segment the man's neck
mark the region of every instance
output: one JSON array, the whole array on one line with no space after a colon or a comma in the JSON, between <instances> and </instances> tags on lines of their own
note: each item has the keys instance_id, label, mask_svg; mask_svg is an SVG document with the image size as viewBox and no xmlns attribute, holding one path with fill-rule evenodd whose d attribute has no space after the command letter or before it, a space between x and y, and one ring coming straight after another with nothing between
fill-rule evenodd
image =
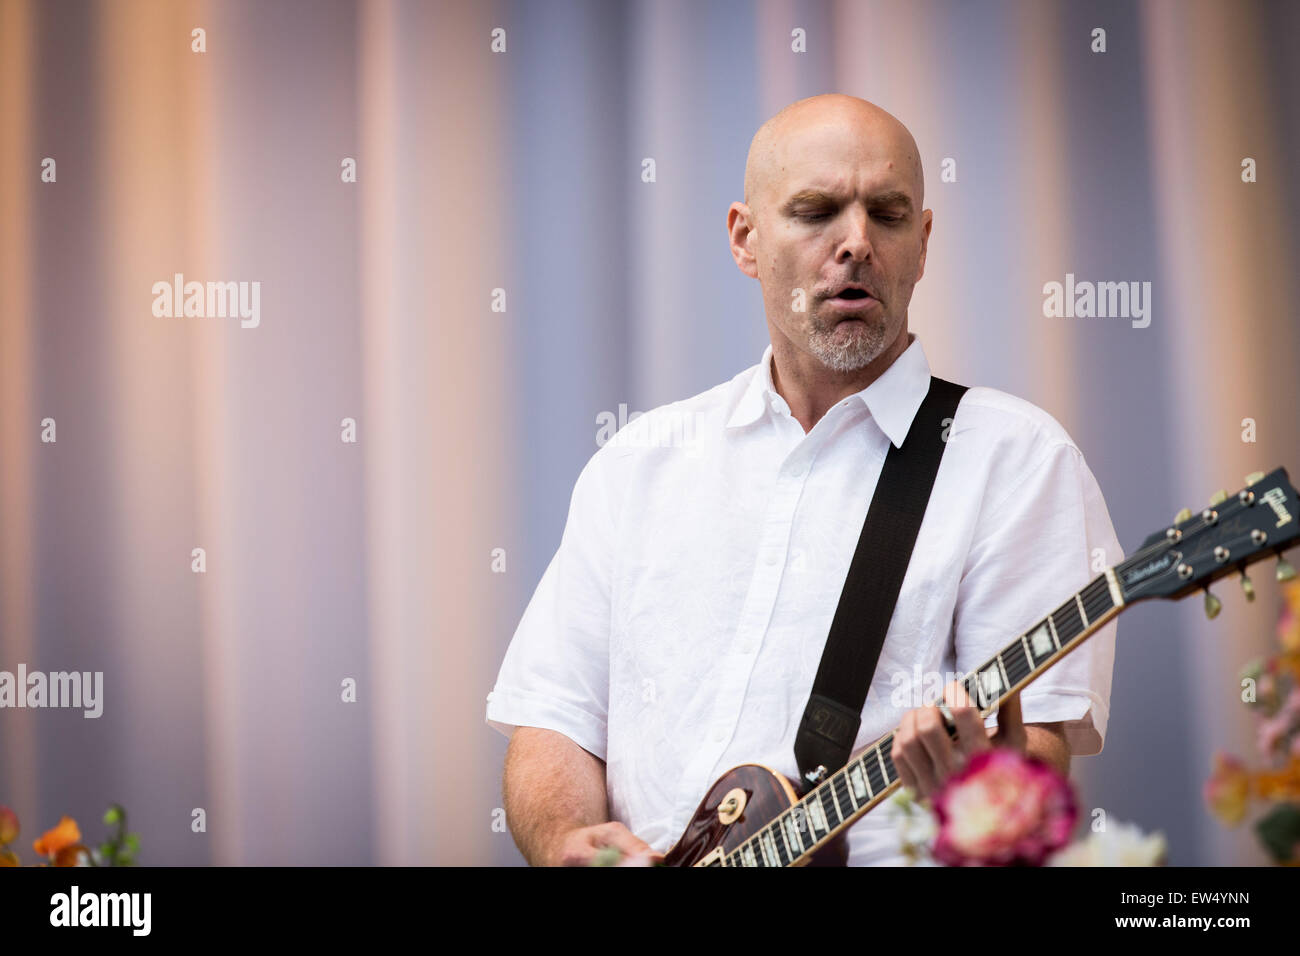
<instances>
[{"instance_id":1,"label":"man's neck","mask_svg":"<svg viewBox=\"0 0 1300 956\"><path fill-rule=\"evenodd\" d=\"M800 423L806 433L811 431L828 409L841 400L864 389L881 376L908 347L909 337L905 322L897 338L875 359L863 368L850 372L838 372L828 368L815 357L798 349L779 333L773 335L772 377L774 386L790 408L792 416Z\"/></svg>"}]
</instances>

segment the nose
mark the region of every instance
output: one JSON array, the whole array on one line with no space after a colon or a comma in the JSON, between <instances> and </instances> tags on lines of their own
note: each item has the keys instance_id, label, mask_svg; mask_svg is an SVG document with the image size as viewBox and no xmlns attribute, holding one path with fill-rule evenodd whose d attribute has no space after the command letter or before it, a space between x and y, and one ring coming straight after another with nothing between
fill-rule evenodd
<instances>
[{"instance_id":1,"label":"nose","mask_svg":"<svg viewBox=\"0 0 1300 956\"><path fill-rule=\"evenodd\" d=\"M868 232L868 216L862 207L854 205L842 219L846 224L847 232L841 241L835 257L837 262L852 261L869 261L873 251Z\"/></svg>"}]
</instances>

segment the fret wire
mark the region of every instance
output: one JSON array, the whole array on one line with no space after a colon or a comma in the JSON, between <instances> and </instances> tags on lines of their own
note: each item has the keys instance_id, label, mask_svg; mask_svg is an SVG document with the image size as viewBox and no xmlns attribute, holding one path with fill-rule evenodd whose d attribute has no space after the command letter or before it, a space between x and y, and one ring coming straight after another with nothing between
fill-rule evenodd
<instances>
[{"instance_id":1,"label":"fret wire","mask_svg":"<svg viewBox=\"0 0 1300 956\"><path fill-rule=\"evenodd\" d=\"M1004 690L1011 686L1002 657L1002 652L999 652L995 659Z\"/></svg>"},{"instance_id":2,"label":"fret wire","mask_svg":"<svg viewBox=\"0 0 1300 956\"><path fill-rule=\"evenodd\" d=\"M1103 574L1096 579L1089 587L1085 589L1085 593L1090 592L1089 597L1104 595L1109 596L1110 592L1109 579Z\"/></svg>"},{"instance_id":3,"label":"fret wire","mask_svg":"<svg viewBox=\"0 0 1300 956\"><path fill-rule=\"evenodd\" d=\"M867 758L870 757L875 761L875 755L869 747L863 754L854 761L858 766L858 773L862 775L862 783L867 789L867 800L876 800L876 793L880 793L876 788L871 786L871 771L867 769Z\"/></svg>"},{"instance_id":4,"label":"fret wire","mask_svg":"<svg viewBox=\"0 0 1300 956\"><path fill-rule=\"evenodd\" d=\"M798 826L795 816L788 811L784 811L780 816L782 832L786 839L787 847L791 855L789 860L797 859L804 851L802 830Z\"/></svg>"},{"instance_id":5,"label":"fret wire","mask_svg":"<svg viewBox=\"0 0 1300 956\"><path fill-rule=\"evenodd\" d=\"M883 753L881 757L881 761L884 765L887 784L891 784L898 779L897 769L893 763L892 756L888 753ZM892 734L890 738L892 744Z\"/></svg>"},{"instance_id":6,"label":"fret wire","mask_svg":"<svg viewBox=\"0 0 1300 956\"><path fill-rule=\"evenodd\" d=\"M999 652L999 656L1005 668L1009 661L1018 659L1022 661L1025 661L1024 641L1023 637L1018 637Z\"/></svg>"},{"instance_id":7,"label":"fret wire","mask_svg":"<svg viewBox=\"0 0 1300 956\"><path fill-rule=\"evenodd\" d=\"M845 787L845 791L851 804L856 812L862 805L855 792L846 767L841 771L843 778Z\"/></svg>"},{"instance_id":8,"label":"fret wire","mask_svg":"<svg viewBox=\"0 0 1300 956\"><path fill-rule=\"evenodd\" d=\"M1083 631L1082 622L1074 602L1070 603L1059 608L1051 615L1058 637L1062 645L1069 643Z\"/></svg>"},{"instance_id":9,"label":"fret wire","mask_svg":"<svg viewBox=\"0 0 1300 956\"><path fill-rule=\"evenodd\" d=\"M776 823L776 828L781 841L777 844L779 849L784 849L785 853L785 857L782 861L782 866L788 866L798 855L795 851L794 847L790 845L788 837L788 832L785 822L786 813L783 813L778 816Z\"/></svg>"},{"instance_id":10,"label":"fret wire","mask_svg":"<svg viewBox=\"0 0 1300 956\"><path fill-rule=\"evenodd\" d=\"M768 866L775 867L781 865L779 850L774 834L771 832L773 828L769 825L760 831L763 837L762 841Z\"/></svg>"},{"instance_id":11,"label":"fret wire","mask_svg":"<svg viewBox=\"0 0 1300 956\"><path fill-rule=\"evenodd\" d=\"M883 763L880 752L880 744L876 744L864 759L865 770L869 784L874 792L881 792L888 786L889 782L886 777Z\"/></svg>"},{"instance_id":12,"label":"fret wire","mask_svg":"<svg viewBox=\"0 0 1300 956\"><path fill-rule=\"evenodd\" d=\"M802 852L806 852L808 846L815 844L817 838L819 814L813 810L818 805L816 800L802 800L795 805L801 808L801 815L804 825L803 827L795 827L798 831L800 840L803 845ZM798 824L798 816L794 821Z\"/></svg>"},{"instance_id":13,"label":"fret wire","mask_svg":"<svg viewBox=\"0 0 1300 956\"><path fill-rule=\"evenodd\" d=\"M839 798L835 785L839 777L838 771L828 780L830 794L836 808L837 814L842 822L849 817L844 810Z\"/></svg>"},{"instance_id":14,"label":"fret wire","mask_svg":"<svg viewBox=\"0 0 1300 956\"><path fill-rule=\"evenodd\" d=\"M1094 611L1096 613L1090 614L1090 618L1094 618L1115 606L1108 595L1104 600L1100 598L1094 599L1085 603L1085 607Z\"/></svg>"},{"instance_id":15,"label":"fret wire","mask_svg":"<svg viewBox=\"0 0 1300 956\"><path fill-rule=\"evenodd\" d=\"M807 842L807 848L791 846L785 824L790 817L790 808L778 815L776 820L745 841L733 852L724 856L722 865L744 866L746 847L757 864L787 866L818 842L817 825L809 806L816 800L826 823L825 835L842 825L896 780L896 767L891 775L887 744L893 743L891 735L871 747L857 760L849 763L797 803L807 823L807 834L799 830L799 843ZM998 674L1001 693L987 702L1000 698L1008 689L1037 671L1045 669L1030 646L1029 636L1045 625L1053 639L1054 649L1043 658L1050 657L1086 631L1104 614L1115 607L1106 577L1102 574L1054 611L959 681L970 697L978 702L984 695L981 674L992 669ZM850 776L856 763L868 795L859 803ZM775 864L770 863L762 840L766 833L775 852ZM1026 672L1008 666L1007 660L1022 661ZM883 783L878 788L869 766L880 772ZM1019 676L1013 680L1012 670Z\"/></svg>"},{"instance_id":16,"label":"fret wire","mask_svg":"<svg viewBox=\"0 0 1300 956\"><path fill-rule=\"evenodd\" d=\"M843 819L839 815L838 808L835 806L833 790L823 787L818 788L819 797L822 807L822 812L830 825L828 829L833 830L837 826L843 823ZM828 807L827 799L828 795L831 799Z\"/></svg>"},{"instance_id":17,"label":"fret wire","mask_svg":"<svg viewBox=\"0 0 1300 956\"><path fill-rule=\"evenodd\" d=\"M858 808L851 795L849 784L842 771L837 771L834 778L835 790L835 795L841 806L841 812L844 819L851 817ZM846 813L843 809L848 808Z\"/></svg>"},{"instance_id":18,"label":"fret wire","mask_svg":"<svg viewBox=\"0 0 1300 956\"><path fill-rule=\"evenodd\" d=\"M894 739L893 732L883 738L875 749L877 767L883 778L885 788L894 782L888 769L892 764L891 752ZM886 758L890 758L890 762L886 763Z\"/></svg>"},{"instance_id":19,"label":"fret wire","mask_svg":"<svg viewBox=\"0 0 1300 956\"><path fill-rule=\"evenodd\" d=\"M776 851L776 856L780 866L787 866L791 858L788 857L789 847L785 845L785 841L783 829L780 825L780 815L768 828L776 831L773 835L773 840Z\"/></svg>"}]
</instances>

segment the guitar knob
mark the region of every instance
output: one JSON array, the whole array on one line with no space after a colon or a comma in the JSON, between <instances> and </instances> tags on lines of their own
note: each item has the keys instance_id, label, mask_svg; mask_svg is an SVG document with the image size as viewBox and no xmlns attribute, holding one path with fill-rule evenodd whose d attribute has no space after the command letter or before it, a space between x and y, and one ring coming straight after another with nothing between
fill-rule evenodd
<instances>
[{"instance_id":1,"label":"guitar knob","mask_svg":"<svg viewBox=\"0 0 1300 956\"><path fill-rule=\"evenodd\" d=\"M1221 609L1222 605L1221 601L1208 590L1207 587L1204 605L1207 618L1212 620L1217 617Z\"/></svg>"},{"instance_id":2,"label":"guitar knob","mask_svg":"<svg viewBox=\"0 0 1300 956\"><path fill-rule=\"evenodd\" d=\"M1256 593L1253 584L1243 569L1241 573L1241 585L1247 601L1255 601Z\"/></svg>"},{"instance_id":3,"label":"guitar knob","mask_svg":"<svg viewBox=\"0 0 1300 956\"><path fill-rule=\"evenodd\" d=\"M1188 508L1183 508L1174 516L1174 523L1177 524L1184 522L1190 519L1192 514L1191 510Z\"/></svg>"},{"instance_id":4,"label":"guitar knob","mask_svg":"<svg viewBox=\"0 0 1300 956\"><path fill-rule=\"evenodd\" d=\"M1245 484L1249 486L1259 482L1264 478L1265 473L1261 471L1257 471L1251 473L1245 477Z\"/></svg>"},{"instance_id":5,"label":"guitar knob","mask_svg":"<svg viewBox=\"0 0 1300 956\"><path fill-rule=\"evenodd\" d=\"M1296 570L1294 566L1283 557L1279 556L1276 571L1276 579L1280 582L1288 581L1296 578Z\"/></svg>"},{"instance_id":6,"label":"guitar knob","mask_svg":"<svg viewBox=\"0 0 1300 956\"><path fill-rule=\"evenodd\" d=\"M1209 500L1209 505L1212 507L1219 505L1227 499L1228 495L1226 489L1220 489L1211 496Z\"/></svg>"}]
</instances>

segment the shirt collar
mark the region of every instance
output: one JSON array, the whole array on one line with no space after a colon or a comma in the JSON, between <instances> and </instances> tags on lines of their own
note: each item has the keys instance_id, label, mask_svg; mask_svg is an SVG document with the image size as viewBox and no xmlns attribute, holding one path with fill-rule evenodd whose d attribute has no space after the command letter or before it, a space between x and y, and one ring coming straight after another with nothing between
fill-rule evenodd
<instances>
[{"instance_id":1,"label":"shirt collar","mask_svg":"<svg viewBox=\"0 0 1300 956\"><path fill-rule=\"evenodd\" d=\"M915 333L909 332L907 348L878 378L865 388L844 399L843 403L859 402L866 406L876 423L895 446L901 447L916 414L929 389L931 372L921 344ZM789 408L774 386L771 371L773 349L770 342L725 427L730 428L751 424L762 416L770 404L788 414Z\"/></svg>"}]
</instances>

